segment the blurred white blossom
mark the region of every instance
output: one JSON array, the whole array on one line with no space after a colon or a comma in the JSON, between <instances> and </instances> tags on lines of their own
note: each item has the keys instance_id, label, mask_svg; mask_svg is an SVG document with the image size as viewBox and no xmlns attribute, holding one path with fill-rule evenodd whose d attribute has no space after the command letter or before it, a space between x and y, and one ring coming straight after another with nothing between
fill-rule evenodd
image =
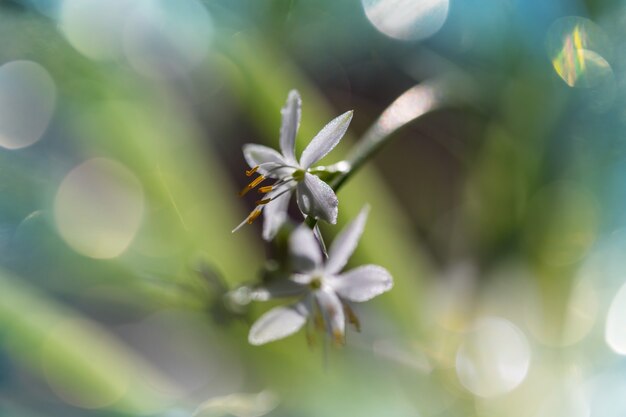
<instances>
[{"instance_id":1,"label":"blurred white blossom","mask_svg":"<svg viewBox=\"0 0 626 417\"><path fill-rule=\"evenodd\" d=\"M245 173L250 177L255 173L261 174L241 191L242 196L259 185L268 178L277 180L274 184L258 188L260 192L265 194L264 198L258 200L255 208L242 223L233 230L234 233L245 224L250 224L264 212L263 238L268 241L273 238L287 218L287 210L291 195L296 192L298 205L303 214L312 216L332 224L336 224L338 209L338 200L331 187L314 174L315 170L312 165L324 157L338 144L345 133L351 121L353 112L349 111L330 121L312 140L302 153L299 162L295 156L295 140L301 117L301 97L295 89L289 93L285 106L281 109L282 123L280 133L280 153L271 148L256 144L246 144L243 148L244 156L251 169Z\"/></svg>"},{"instance_id":2,"label":"blurred white blossom","mask_svg":"<svg viewBox=\"0 0 626 417\"><path fill-rule=\"evenodd\" d=\"M358 321L347 302L364 302L391 289L393 282L391 275L386 269L376 265L365 265L340 274L355 249L365 226L368 210L366 206L360 213L337 237L329 249L329 258L324 261L319 245L312 231L303 224L294 231L289 242L293 266L298 272L291 275L289 279L257 291L255 295L255 299L267 299L279 297L299 295L300 299L294 305L277 307L264 314L252 327L249 334L249 342L254 345L259 345L288 336L297 331L311 318L328 332L336 342L343 343L346 319L358 327Z\"/></svg>"}]
</instances>

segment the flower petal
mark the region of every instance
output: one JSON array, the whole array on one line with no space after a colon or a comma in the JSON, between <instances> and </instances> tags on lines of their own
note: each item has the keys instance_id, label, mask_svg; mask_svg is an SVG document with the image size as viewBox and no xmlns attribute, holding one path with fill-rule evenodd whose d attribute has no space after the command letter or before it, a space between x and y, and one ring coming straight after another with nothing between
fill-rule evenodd
<instances>
[{"instance_id":1,"label":"flower petal","mask_svg":"<svg viewBox=\"0 0 626 417\"><path fill-rule=\"evenodd\" d=\"M318 305L326 323L329 332L335 341L342 343L344 339L345 325L345 317L342 303L338 296L331 289L323 288L314 293Z\"/></svg>"},{"instance_id":2,"label":"flower petal","mask_svg":"<svg viewBox=\"0 0 626 417\"><path fill-rule=\"evenodd\" d=\"M286 337L296 332L305 324L308 313L303 303L299 303L288 307L276 307L266 313L257 320L251 328L248 337L249 343L253 345L260 345Z\"/></svg>"},{"instance_id":3,"label":"flower petal","mask_svg":"<svg viewBox=\"0 0 626 417\"><path fill-rule=\"evenodd\" d=\"M243 149L244 157L250 168L254 168L256 166L260 166L258 170L259 173L272 178L279 178L290 174L293 170L293 168L275 168L278 166L290 165L280 153L273 149L266 146L255 144L244 144Z\"/></svg>"},{"instance_id":4,"label":"flower petal","mask_svg":"<svg viewBox=\"0 0 626 417\"><path fill-rule=\"evenodd\" d=\"M290 90L285 106L281 109L282 121L280 132L280 148L285 159L291 163L296 165L295 150L295 141L300 122L301 114L301 98L297 90Z\"/></svg>"},{"instance_id":5,"label":"flower petal","mask_svg":"<svg viewBox=\"0 0 626 417\"><path fill-rule=\"evenodd\" d=\"M261 287L255 288L250 291L250 299L257 301L267 301L272 299L293 297L305 294L308 287L299 283L295 280L287 279L275 279Z\"/></svg>"},{"instance_id":6,"label":"flower petal","mask_svg":"<svg viewBox=\"0 0 626 417\"><path fill-rule=\"evenodd\" d=\"M296 285L300 285L303 288L308 288L308 286L313 279L315 277L310 273L294 273L290 275L290 281L294 282Z\"/></svg>"},{"instance_id":7,"label":"flower petal","mask_svg":"<svg viewBox=\"0 0 626 417\"><path fill-rule=\"evenodd\" d=\"M322 251L322 253L327 259L328 255L328 254L324 240L319 227L319 223L316 223L313 229L314 235L316 238L319 244Z\"/></svg>"},{"instance_id":8,"label":"flower petal","mask_svg":"<svg viewBox=\"0 0 626 417\"><path fill-rule=\"evenodd\" d=\"M304 224L296 228L292 234L289 242L292 259L295 268L300 272L309 272L320 268L322 264L322 259L319 245L311 230Z\"/></svg>"},{"instance_id":9,"label":"flower petal","mask_svg":"<svg viewBox=\"0 0 626 417\"><path fill-rule=\"evenodd\" d=\"M326 272L330 274L334 274L338 272L343 268L354 251L363 232L369 211L369 207L365 206L361 210L358 216L348 225L341 232L335 239L332 244L329 251L329 258L326 264Z\"/></svg>"},{"instance_id":10,"label":"flower petal","mask_svg":"<svg viewBox=\"0 0 626 417\"><path fill-rule=\"evenodd\" d=\"M330 186L316 176L305 172L304 180L297 184L297 200L300 210L304 213L323 220L334 225L337 221L338 207L338 200L334 192Z\"/></svg>"},{"instance_id":11,"label":"flower petal","mask_svg":"<svg viewBox=\"0 0 626 417\"><path fill-rule=\"evenodd\" d=\"M300 163L302 168L307 169L313 164L320 160L336 146L344 135L352 119L353 111L349 111L332 120L315 136L304 150L301 156Z\"/></svg>"},{"instance_id":12,"label":"flower petal","mask_svg":"<svg viewBox=\"0 0 626 417\"><path fill-rule=\"evenodd\" d=\"M359 302L363 302L371 299L391 289L393 285L393 280L391 275L386 269L376 265L366 265L351 270L338 276L326 278L326 281L340 296L350 301Z\"/></svg>"},{"instance_id":13,"label":"flower petal","mask_svg":"<svg viewBox=\"0 0 626 417\"><path fill-rule=\"evenodd\" d=\"M281 195L267 204L264 209L264 219L262 235L263 239L270 242L276 235L287 219L287 212L290 199L293 193L293 189ZM280 188L279 190L268 193L267 198L272 198L279 193L284 192Z\"/></svg>"}]
</instances>

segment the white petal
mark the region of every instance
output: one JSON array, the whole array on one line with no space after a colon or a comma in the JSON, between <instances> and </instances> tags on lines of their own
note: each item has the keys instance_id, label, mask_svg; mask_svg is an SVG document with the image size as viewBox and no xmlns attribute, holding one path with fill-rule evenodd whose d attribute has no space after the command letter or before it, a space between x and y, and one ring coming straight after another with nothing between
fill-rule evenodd
<instances>
[{"instance_id":1,"label":"white petal","mask_svg":"<svg viewBox=\"0 0 626 417\"><path fill-rule=\"evenodd\" d=\"M260 345L286 337L296 332L305 324L307 315L302 304L299 304L287 307L277 307L267 312L254 323L250 330L248 337L249 343L253 345Z\"/></svg>"},{"instance_id":2,"label":"white petal","mask_svg":"<svg viewBox=\"0 0 626 417\"><path fill-rule=\"evenodd\" d=\"M292 256L292 261L296 269L301 272L308 272L319 268L322 263L322 259L319 245L312 231L304 224L296 228L292 234L289 242L290 248L290 252Z\"/></svg>"},{"instance_id":3,"label":"white petal","mask_svg":"<svg viewBox=\"0 0 626 417\"><path fill-rule=\"evenodd\" d=\"M262 145L254 144L245 144L243 148L244 157L250 168L254 168L256 166L261 166L258 170L259 173L274 178L278 178L290 174L293 170L293 168L284 168L276 169L276 166L283 165L288 165L284 158L280 153L273 149ZM268 173L269 170L273 170L272 171ZM260 165L265 164L265 166Z\"/></svg>"},{"instance_id":4,"label":"white petal","mask_svg":"<svg viewBox=\"0 0 626 417\"><path fill-rule=\"evenodd\" d=\"M267 301L271 299L292 297L302 295L307 292L307 286L299 284L296 280L286 279L277 279L269 282L262 287L252 289L250 292L250 298L255 301Z\"/></svg>"},{"instance_id":5,"label":"white petal","mask_svg":"<svg viewBox=\"0 0 626 417\"><path fill-rule=\"evenodd\" d=\"M264 207L264 219L262 236L264 240L271 241L276 235L287 219L287 211L290 199L293 193L293 190L285 193L273 200ZM268 194L266 198L271 198L278 193L282 192L282 189Z\"/></svg>"},{"instance_id":6,"label":"white petal","mask_svg":"<svg viewBox=\"0 0 626 417\"><path fill-rule=\"evenodd\" d=\"M297 90L290 90L285 106L281 109L282 121L280 135L280 148L286 160L294 164L296 163L295 152L295 141L300 122L301 114L301 98Z\"/></svg>"},{"instance_id":7,"label":"white petal","mask_svg":"<svg viewBox=\"0 0 626 417\"><path fill-rule=\"evenodd\" d=\"M319 223L316 223L313 229L314 235L316 238L319 244L323 254L327 259L328 255L328 254L325 242L321 233L321 231L319 227Z\"/></svg>"},{"instance_id":8,"label":"white petal","mask_svg":"<svg viewBox=\"0 0 626 417\"><path fill-rule=\"evenodd\" d=\"M376 265L366 265L354 269L338 276L326 278L326 281L340 296L350 301L359 302L363 302L371 299L391 289L393 285L393 280L389 272L385 269Z\"/></svg>"},{"instance_id":9,"label":"white petal","mask_svg":"<svg viewBox=\"0 0 626 417\"><path fill-rule=\"evenodd\" d=\"M335 239L332 244L329 251L329 258L326 264L326 271L330 274L334 274L338 272L343 268L354 251L363 232L369 210L369 206L364 206L357 217L348 225L341 232Z\"/></svg>"},{"instance_id":10,"label":"white petal","mask_svg":"<svg viewBox=\"0 0 626 417\"><path fill-rule=\"evenodd\" d=\"M305 273L301 274L299 273L295 273L290 276L290 281L291 281L297 284L295 285L300 285L301 287L308 288L308 286L314 277L312 274L308 273L309 274Z\"/></svg>"},{"instance_id":11,"label":"white petal","mask_svg":"<svg viewBox=\"0 0 626 417\"><path fill-rule=\"evenodd\" d=\"M353 112L349 111L332 120L316 135L302 153L300 161L300 165L305 169L309 168L313 164L320 160L336 146L344 135L351 121Z\"/></svg>"},{"instance_id":12,"label":"white petal","mask_svg":"<svg viewBox=\"0 0 626 417\"><path fill-rule=\"evenodd\" d=\"M304 213L325 221L332 224L336 224L338 211L338 200L334 192L330 186L316 176L305 172L304 180L297 184L297 200L300 210Z\"/></svg>"},{"instance_id":13,"label":"white petal","mask_svg":"<svg viewBox=\"0 0 626 417\"><path fill-rule=\"evenodd\" d=\"M343 338L345 330L345 317L341 301L337 295L331 290L322 288L314 293L316 299L330 333L336 341L343 341Z\"/></svg>"}]
</instances>

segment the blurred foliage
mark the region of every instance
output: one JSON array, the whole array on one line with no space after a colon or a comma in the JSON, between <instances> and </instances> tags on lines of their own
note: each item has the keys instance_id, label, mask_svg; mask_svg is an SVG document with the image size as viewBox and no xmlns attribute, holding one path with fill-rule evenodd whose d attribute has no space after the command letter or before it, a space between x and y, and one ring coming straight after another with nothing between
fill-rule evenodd
<instances>
[{"instance_id":1,"label":"blurred foliage","mask_svg":"<svg viewBox=\"0 0 626 417\"><path fill-rule=\"evenodd\" d=\"M447 8L443 26L427 39L400 39L383 34L408 24L428 24L428 13L417 13L421 1L342 2L189 0L174 7L161 0L126 2L15 0L0 3L0 172L0 416L185 416L196 415L407 416L619 416L626 410L619 392L625 347L626 301L619 290L624 283L625 168L626 52L622 44L626 6L622 1L433 1L430 6ZM257 282L273 264L263 259L281 255L280 248L261 242L258 224L230 233L253 205L254 197L239 200L236 193L247 181L240 145L251 142L277 146L281 107L289 90L296 87L303 96L303 117L297 145L300 152L316 132L337 113L356 110L347 138L323 163L339 162L397 98L415 86L459 74L472 94L436 107L395 130L386 146L340 190L340 225L351 219L366 202L372 207L366 231L350 264L374 263L385 266L395 278L394 290L357 310L363 324L362 334L349 333L346 348L336 349L320 338L310 350L302 334L260 348L247 345L248 324L270 305L234 304L227 291ZM8 141L41 122L47 127L33 144L9 148ZM405 20L389 23L390 5L409 8ZM49 123L37 104L40 97L55 99ZM7 65L25 61L30 72L8 71ZM55 89L46 92L35 89L49 77ZM76 198L62 200L63 186ZM332 236L336 229L322 225L325 235ZM77 219L69 229L59 219Z\"/></svg>"}]
</instances>

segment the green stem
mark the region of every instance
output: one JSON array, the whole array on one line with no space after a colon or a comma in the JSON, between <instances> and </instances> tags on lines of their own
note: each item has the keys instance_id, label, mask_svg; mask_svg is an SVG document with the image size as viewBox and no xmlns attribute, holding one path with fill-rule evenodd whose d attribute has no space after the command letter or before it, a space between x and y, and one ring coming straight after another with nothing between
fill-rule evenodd
<instances>
[{"instance_id":1,"label":"green stem","mask_svg":"<svg viewBox=\"0 0 626 417\"><path fill-rule=\"evenodd\" d=\"M394 137L394 133L407 124L437 109L456 101L459 92L466 90L451 87L458 87L458 80L450 77L443 77L421 83L408 90L400 96L388 107L383 111L381 115L356 144L346 159L349 168L332 179L329 184L336 192L369 160L387 143ZM312 229L316 224L318 220L308 215L304 222Z\"/></svg>"}]
</instances>

